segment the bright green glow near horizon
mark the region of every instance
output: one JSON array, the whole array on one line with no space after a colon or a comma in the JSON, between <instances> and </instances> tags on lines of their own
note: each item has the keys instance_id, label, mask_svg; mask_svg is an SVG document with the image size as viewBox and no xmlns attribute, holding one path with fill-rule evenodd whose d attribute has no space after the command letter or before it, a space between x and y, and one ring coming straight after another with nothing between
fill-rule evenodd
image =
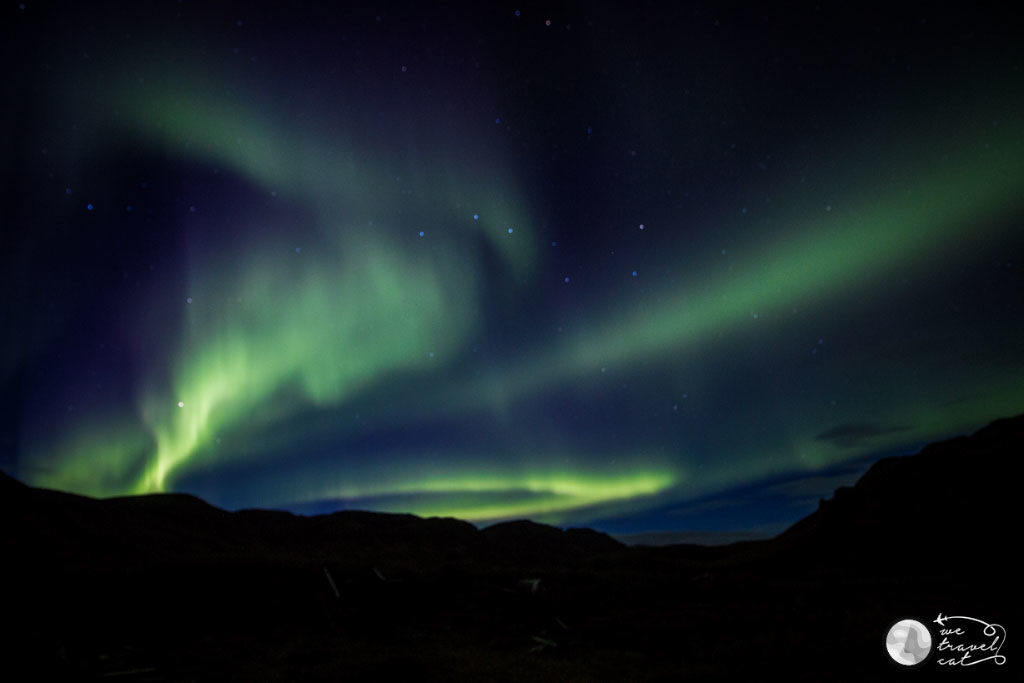
<instances>
[{"instance_id":1,"label":"bright green glow near horizon","mask_svg":"<svg viewBox=\"0 0 1024 683\"><path fill-rule=\"evenodd\" d=\"M292 387L310 404L328 404L345 398L383 373L423 366L432 354L443 357L451 353L468 326L467 313L473 310L474 301L460 301L474 284L469 270L435 268L395 252L352 248L343 264L306 262L296 274L269 263L253 266L236 291L245 292L241 302L204 301L199 297L192 303L182 357L171 395L160 388L149 394L141 412L156 439L156 455L134 489L138 493L165 490L174 471L221 431L261 413L289 413L296 405L268 406L285 387ZM201 291L223 291L209 285Z\"/></svg>"},{"instance_id":2,"label":"bright green glow near horizon","mask_svg":"<svg viewBox=\"0 0 1024 683\"><path fill-rule=\"evenodd\" d=\"M100 497L134 492L132 487L125 483L137 479L140 463L146 454L152 452L155 444L144 426L126 418L94 417L89 422L76 424L69 432L61 435L58 441L33 454L33 469L30 480L33 485Z\"/></svg>"},{"instance_id":3,"label":"bright green glow near horizon","mask_svg":"<svg viewBox=\"0 0 1024 683\"><path fill-rule=\"evenodd\" d=\"M450 516L472 521L487 521L524 515L531 516L554 515L601 504L615 503L639 497L653 496L677 483L677 477L666 469L654 471L626 471L607 473L595 473L587 471L537 471L526 473L507 473L476 476L465 473L418 478L396 483L380 482L363 486L340 485L315 492L311 499L356 499L377 496L410 496L407 500L378 508L386 511L409 512L424 516ZM459 506L460 494L484 494L468 505ZM528 496L520 500L508 500L509 496L525 491Z\"/></svg>"}]
</instances>

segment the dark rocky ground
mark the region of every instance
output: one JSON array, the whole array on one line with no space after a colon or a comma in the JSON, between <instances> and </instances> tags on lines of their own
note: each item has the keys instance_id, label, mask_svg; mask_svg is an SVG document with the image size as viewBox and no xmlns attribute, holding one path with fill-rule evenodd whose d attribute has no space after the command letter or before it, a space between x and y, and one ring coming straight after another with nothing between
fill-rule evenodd
<instances>
[{"instance_id":1,"label":"dark rocky ground","mask_svg":"<svg viewBox=\"0 0 1024 683\"><path fill-rule=\"evenodd\" d=\"M459 520L351 512L309 518L268 511L225 512L186 494L99 500L30 487L0 474L0 510L3 516L4 680L229 681L407 680L416 681L763 680L922 680L936 675L953 680L1014 677L1018 559L1016 461L1024 451L1023 416L996 422L971 436L937 443L912 456L880 460L851 488L840 489L814 513L774 539L721 546L627 547L593 530L561 530L527 522L504 523L481 531ZM972 616L1006 626L1005 665L984 662L974 667L939 667L935 657L912 671L897 667L883 650L888 625L909 615L929 624L939 614Z\"/></svg>"}]
</instances>

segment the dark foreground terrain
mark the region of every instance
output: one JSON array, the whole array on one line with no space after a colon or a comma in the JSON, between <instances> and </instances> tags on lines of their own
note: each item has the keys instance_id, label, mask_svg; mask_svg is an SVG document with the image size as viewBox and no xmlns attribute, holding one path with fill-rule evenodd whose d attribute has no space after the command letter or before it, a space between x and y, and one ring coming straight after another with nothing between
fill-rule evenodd
<instances>
[{"instance_id":1,"label":"dark foreground terrain","mask_svg":"<svg viewBox=\"0 0 1024 683\"><path fill-rule=\"evenodd\" d=\"M352 512L310 518L269 511L226 512L184 494L100 500L29 487L0 474L0 510L3 516L3 680L223 681L752 680L948 680L1016 678L1016 599L1020 563L1012 557L1020 538L1015 515L1021 489L1013 471L1024 449L1023 416L994 423L975 434L931 445L916 455L879 461L852 488L839 490L819 510L774 539L723 546L627 547L600 533L513 522L480 530L458 520ZM901 669L885 654L885 633L898 618L914 617L939 634L932 622L941 613L998 622L1007 629L1004 665L939 666L935 654L917 669Z\"/></svg>"}]
</instances>

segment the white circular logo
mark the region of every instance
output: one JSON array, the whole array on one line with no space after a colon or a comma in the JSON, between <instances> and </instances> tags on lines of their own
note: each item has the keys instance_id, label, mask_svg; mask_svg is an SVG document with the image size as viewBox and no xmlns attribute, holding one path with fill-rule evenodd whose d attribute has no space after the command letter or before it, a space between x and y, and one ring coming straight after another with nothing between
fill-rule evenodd
<instances>
[{"instance_id":1,"label":"white circular logo","mask_svg":"<svg viewBox=\"0 0 1024 683\"><path fill-rule=\"evenodd\" d=\"M931 650L932 642L931 634L926 626L920 622L912 619L904 619L893 624L889 630L886 639L886 648L889 654L896 663L906 666L914 666L920 664L926 660Z\"/></svg>"}]
</instances>

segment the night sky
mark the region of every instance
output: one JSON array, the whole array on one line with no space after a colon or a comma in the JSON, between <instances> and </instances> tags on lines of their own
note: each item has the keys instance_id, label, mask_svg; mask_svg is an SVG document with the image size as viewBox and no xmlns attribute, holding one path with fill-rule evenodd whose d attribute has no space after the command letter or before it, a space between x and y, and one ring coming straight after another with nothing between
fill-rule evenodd
<instances>
[{"instance_id":1,"label":"night sky","mask_svg":"<svg viewBox=\"0 0 1024 683\"><path fill-rule=\"evenodd\" d=\"M514 517L612 531L779 531L885 455L901 453L1024 411L1024 26L1007 11L977 5L751 4L472 4L238 3L234 7L167 0L111 6L5 2L2 11L4 161L0 295L0 468L34 485L98 496L187 491L225 508L272 507L309 514L351 508L461 517L481 524Z\"/></svg>"}]
</instances>

